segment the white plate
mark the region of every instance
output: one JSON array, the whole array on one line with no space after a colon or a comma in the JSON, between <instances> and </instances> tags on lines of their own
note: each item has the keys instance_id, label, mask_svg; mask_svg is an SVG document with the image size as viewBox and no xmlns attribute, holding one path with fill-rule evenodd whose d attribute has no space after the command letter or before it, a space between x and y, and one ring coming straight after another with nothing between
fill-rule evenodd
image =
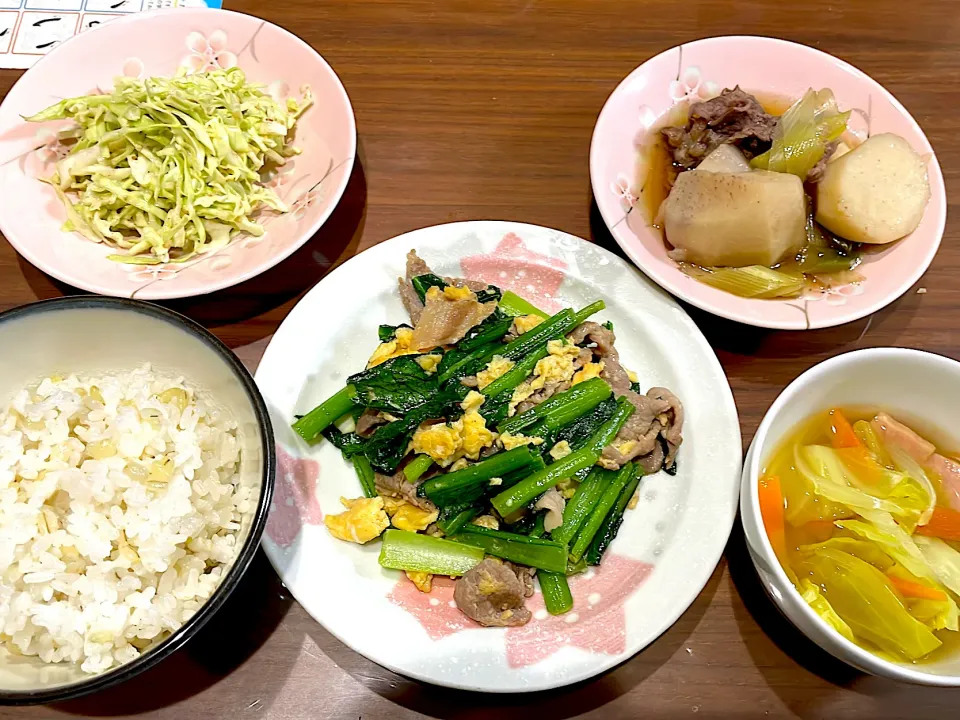
<instances>
[{"instance_id":1,"label":"white plate","mask_svg":"<svg viewBox=\"0 0 960 720\"><path fill-rule=\"evenodd\" d=\"M682 309L632 267L601 248L562 232L519 223L476 221L424 228L382 243L337 268L303 298L274 335L255 376L274 421L278 443L278 475L273 507L262 545L285 584L306 610L332 634L369 659L404 675L444 686L491 692L521 692L555 688L594 676L633 656L673 624L698 595L718 562L735 518L741 463L739 424L732 393L712 349ZM339 496L358 497L361 492L353 469L328 442L309 449L288 427L294 414L306 412L342 386L349 375L362 369L377 343L377 325L407 320L395 287L411 247L440 275L480 278L523 295L546 310L583 306L602 297L608 309L598 317L613 321L624 365L636 371L644 388L659 385L671 388L685 404L686 420L677 476L658 474L642 481L640 506L628 514L619 535L599 569L571 580L576 608L566 616L547 616L539 593L527 602L535 617L523 628L481 629L452 606L452 581L436 581L432 594L420 594L402 574L378 566L378 543L361 546L332 539L321 522L323 513L340 513Z\"/></svg>"}]
</instances>

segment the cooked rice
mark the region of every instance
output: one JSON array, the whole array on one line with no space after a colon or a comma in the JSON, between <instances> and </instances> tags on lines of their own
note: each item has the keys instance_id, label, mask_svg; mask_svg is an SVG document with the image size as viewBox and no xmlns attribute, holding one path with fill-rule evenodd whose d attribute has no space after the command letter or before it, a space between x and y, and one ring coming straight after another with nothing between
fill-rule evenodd
<instances>
[{"instance_id":1,"label":"cooked rice","mask_svg":"<svg viewBox=\"0 0 960 720\"><path fill-rule=\"evenodd\" d=\"M0 417L0 641L10 652L39 657L43 662L80 662L82 670L94 674L131 660L184 624L213 593L239 550L239 530L255 509L257 490L237 483L240 455L236 424L178 379L162 377L146 366L128 373L99 377L52 377L19 392Z\"/></svg>"}]
</instances>

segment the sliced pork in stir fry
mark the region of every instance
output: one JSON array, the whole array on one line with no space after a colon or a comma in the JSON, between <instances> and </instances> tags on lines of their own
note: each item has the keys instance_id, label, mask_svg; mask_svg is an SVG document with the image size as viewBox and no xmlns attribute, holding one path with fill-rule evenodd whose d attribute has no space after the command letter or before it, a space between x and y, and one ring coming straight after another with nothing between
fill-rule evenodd
<instances>
[{"instance_id":1,"label":"sliced pork in stir fry","mask_svg":"<svg viewBox=\"0 0 960 720\"><path fill-rule=\"evenodd\" d=\"M414 326L413 347L421 352L431 350L437 347L456 344L474 327L486 320L496 309L496 302L480 303L475 293L470 288L451 286L443 290L433 287L426 294L426 302Z\"/></svg>"},{"instance_id":2,"label":"sliced pork in stir fry","mask_svg":"<svg viewBox=\"0 0 960 720\"><path fill-rule=\"evenodd\" d=\"M613 330L592 322L585 322L568 336L576 344L589 343L593 354L605 366L600 376L608 382L616 395L627 398L637 410L627 421L618 434L614 442L604 450L600 464L607 469L615 470L634 459L643 466L646 473L650 474L663 468L672 469L682 438L683 410L679 399L666 388L653 388L645 395L636 392L629 374L621 365Z\"/></svg>"},{"instance_id":3,"label":"sliced pork in stir fry","mask_svg":"<svg viewBox=\"0 0 960 720\"><path fill-rule=\"evenodd\" d=\"M469 617L480 624L489 627L517 626L525 624L531 619L531 614L524 604L526 590L524 582L520 580L512 568L494 558L487 558L465 574L455 583L454 600L458 608Z\"/></svg>"},{"instance_id":4,"label":"sliced pork in stir fry","mask_svg":"<svg viewBox=\"0 0 960 720\"><path fill-rule=\"evenodd\" d=\"M378 495L401 499L424 510L431 511L436 510L436 506L427 498L419 496L417 492L418 483L410 482L402 469L391 475L376 473L375 478L375 485Z\"/></svg>"}]
</instances>

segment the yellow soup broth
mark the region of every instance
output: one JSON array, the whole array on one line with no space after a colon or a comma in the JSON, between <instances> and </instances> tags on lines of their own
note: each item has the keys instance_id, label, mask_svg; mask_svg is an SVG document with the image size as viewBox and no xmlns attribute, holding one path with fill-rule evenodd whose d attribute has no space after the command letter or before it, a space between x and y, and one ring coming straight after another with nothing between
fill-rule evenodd
<instances>
[{"instance_id":1,"label":"yellow soup broth","mask_svg":"<svg viewBox=\"0 0 960 720\"><path fill-rule=\"evenodd\" d=\"M798 425L768 457L762 469L759 493L765 528L784 569L801 595L828 624L870 652L902 662L928 662L940 659L960 642L956 603L960 586L950 587L949 574L954 563L960 568L960 510L952 508L940 474L953 455L930 442L935 433L923 434L874 408L848 407L818 413Z\"/></svg>"}]
</instances>

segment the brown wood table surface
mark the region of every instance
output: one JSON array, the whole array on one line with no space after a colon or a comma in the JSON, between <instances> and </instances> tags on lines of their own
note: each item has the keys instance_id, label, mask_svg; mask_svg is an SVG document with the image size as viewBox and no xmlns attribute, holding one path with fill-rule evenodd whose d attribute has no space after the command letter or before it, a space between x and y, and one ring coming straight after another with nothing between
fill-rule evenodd
<instances>
[{"instance_id":1,"label":"brown wood table surface","mask_svg":"<svg viewBox=\"0 0 960 720\"><path fill-rule=\"evenodd\" d=\"M294 31L324 55L341 77L354 104L359 134L359 160L343 201L325 226L301 251L262 276L214 295L169 304L213 329L253 370L274 331L302 294L336 264L379 242L416 227L464 219L507 219L552 226L616 249L591 200L587 152L596 115L614 86L639 63L670 46L715 34L774 35L814 46L857 65L893 92L922 124L944 170L951 213L960 201L960 13L954 0L807 0L798 3L781 0L437 0L298 0L227 0L229 8L256 14ZM944 717L954 714L960 691L912 687L860 675L824 654L779 617L759 586L737 528L723 560L699 598L670 630L636 657L597 679L566 689L523 696L488 696L443 690L408 680L371 663L331 637L292 600L261 553L227 605L188 646L154 669L115 689L57 706L0 710L3 718L135 715L169 718L567 718L581 715L612 720L640 717ZM857 347L886 345L916 347L956 356L960 346L960 224L951 218L938 257L916 287L875 317L838 328L804 333L762 331L690 312L716 350L734 389L746 447L767 407L789 380L822 359ZM0 242L0 309L78 291L54 282ZM0 70L0 94L4 94L21 73Z\"/></svg>"}]
</instances>

